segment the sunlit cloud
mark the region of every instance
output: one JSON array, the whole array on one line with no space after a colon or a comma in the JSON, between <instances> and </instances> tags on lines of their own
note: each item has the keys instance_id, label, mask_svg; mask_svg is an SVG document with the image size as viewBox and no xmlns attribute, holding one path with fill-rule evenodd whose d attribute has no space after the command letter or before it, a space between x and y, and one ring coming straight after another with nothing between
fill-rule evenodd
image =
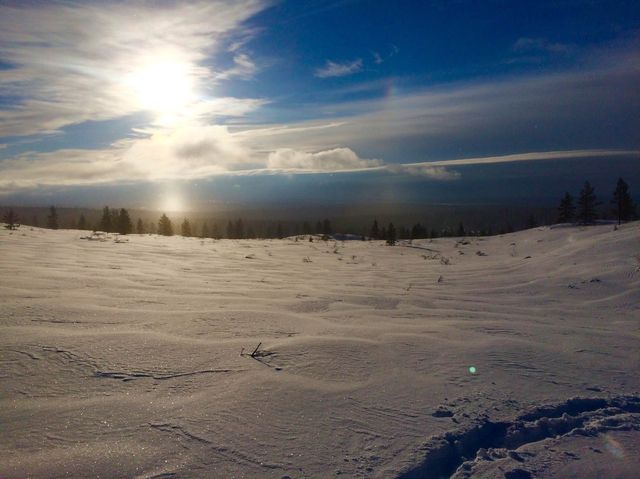
<instances>
[{"instance_id":1,"label":"sunlit cloud","mask_svg":"<svg viewBox=\"0 0 640 479\"><path fill-rule=\"evenodd\" d=\"M329 150L312 153L285 148L286 149L279 149L269 154L267 165L268 169L308 170L319 171L331 171L358 170L379 166L383 163L380 160L359 158L357 154L352 150L348 148L337 148Z\"/></svg>"}]
</instances>

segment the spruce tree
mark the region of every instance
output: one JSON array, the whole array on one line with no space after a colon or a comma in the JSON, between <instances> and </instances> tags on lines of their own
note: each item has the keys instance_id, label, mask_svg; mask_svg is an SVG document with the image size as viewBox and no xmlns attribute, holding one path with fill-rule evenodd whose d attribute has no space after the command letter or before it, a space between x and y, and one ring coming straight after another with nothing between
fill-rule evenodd
<instances>
[{"instance_id":1,"label":"spruce tree","mask_svg":"<svg viewBox=\"0 0 640 479\"><path fill-rule=\"evenodd\" d=\"M81 214L79 220L78 219L77 229L81 230L85 230L87 228L86 223L85 215Z\"/></svg>"},{"instance_id":2,"label":"spruce tree","mask_svg":"<svg viewBox=\"0 0 640 479\"><path fill-rule=\"evenodd\" d=\"M145 232L144 224L141 218L139 218L137 222L136 231L137 234L144 234Z\"/></svg>"},{"instance_id":3,"label":"spruce tree","mask_svg":"<svg viewBox=\"0 0 640 479\"><path fill-rule=\"evenodd\" d=\"M379 239L380 235L379 227L378 224L377 219L374 219L373 225L372 225L370 234L371 238L375 239L375 240Z\"/></svg>"},{"instance_id":4,"label":"spruce tree","mask_svg":"<svg viewBox=\"0 0 640 479\"><path fill-rule=\"evenodd\" d=\"M110 216L111 216L110 220L111 228L111 232L116 232L118 231L119 219L119 213L117 209L113 207L110 211Z\"/></svg>"},{"instance_id":5,"label":"spruce tree","mask_svg":"<svg viewBox=\"0 0 640 479\"><path fill-rule=\"evenodd\" d=\"M466 232L462 222L460 222L459 225L457 233L457 236L463 237L466 236Z\"/></svg>"},{"instance_id":6,"label":"spruce tree","mask_svg":"<svg viewBox=\"0 0 640 479\"><path fill-rule=\"evenodd\" d=\"M185 237L189 237L192 236L191 227L189 220L185 218L181 226L181 235Z\"/></svg>"},{"instance_id":7,"label":"spruce tree","mask_svg":"<svg viewBox=\"0 0 640 479\"><path fill-rule=\"evenodd\" d=\"M227 225L227 238L232 239L236 238L235 237L235 231L233 223L230 219Z\"/></svg>"},{"instance_id":8,"label":"spruce tree","mask_svg":"<svg viewBox=\"0 0 640 479\"><path fill-rule=\"evenodd\" d=\"M417 223L412 227L410 235L410 239L417 239L426 237L427 233L426 228L421 225L420 223Z\"/></svg>"},{"instance_id":9,"label":"spruce tree","mask_svg":"<svg viewBox=\"0 0 640 479\"><path fill-rule=\"evenodd\" d=\"M210 234L208 226L206 220L202 225L200 237L203 238L209 238L210 236Z\"/></svg>"},{"instance_id":10,"label":"spruce tree","mask_svg":"<svg viewBox=\"0 0 640 479\"><path fill-rule=\"evenodd\" d=\"M50 208L50 212L47 218L47 226L48 228L57 230L59 226L58 221L58 217L57 212L55 206L51 206Z\"/></svg>"},{"instance_id":11,"label":"spruce tree","mask_svg":"<svg viewBox=\"0 0 640 479\"><path fill-rule=\"evenodd\" d=\"M6 223L5 228L10 230L14 230L18 228L18 224L19 218L17 214L11 209L4 215L3 220L3 222Z\"/></svg>"},{"instance_id":12,"label":"spruce tree","mask_svg":"<svg viewBox=\"0 0 640 479\"><path fill-rule=\"evenodd\" d=\"M392 246L396 244L396 230L393 224L394 223L389 223L389 225L386 232L386 244Z\"/></svg>"},{"instance_id":13,"label":"spruce tree","mask_svg":"<svg viewBox=\"0 0 640 479\"><path fill-rule=\"evenodd\" d=\"M245 238L243 222L241 218L240 218L236 220L235 229L235 234L236 238L241 239Z\"/></svg>"},{"instance_id":14,"label":"spruce tree","mask_svg":"<svg viewBox=\"0 0 640 479\"><path fill-rule=\"evenodd\" d=\"M131 233L133 229L133 226L129 215L127 209L121 208L118 216L117 227L117 231L119 234L126 235Z\"/></svg>"},{"instance_id":15,"label":"spruce tree","mask_svg":"<svg viewBox=\"0 0 640 479\"><path fill-rule=\"evenodd\" d=\"M215 222L214 222L211 229L211 237L218 240L221 239L221 235L218 228L218 224Z\"/></svg>"},{"instance_id":16,"label":"spruce tree","mask_svg":"<svg viewBox=\"0 0 640 479\"><path fill-rule=\"evenodd\" d=\"M596 212L597 200L594 189L588 181L586 181L580 193L580 196L578 200L578 218L582 224L590 224L594 223L597 216Z\"/></svg>"},{"instance_id":17,"label":"spruce tree","mask_svg":"<svg viewBox=\"0 0 640 479\"><path fill-rule=\"evenodd\" d=\"M565 192L565 194L562 198L558 210L559 211L558 222L561 223L571 222L574 218L576 209L573 202L573 197L569 192Z\"/></svg>"},{"instance_id":18,"label":"spruce tree","mask_svg":"<svg viewBox=\"0 0 640 479\"><path fill-rule=\"evenodd\" d=\"M616 189L614 190L612 202L614 206L614 214L615 212L619 225L622 221L626 221L633 219L635 211L634 205L629 190L627 183L621 178L619 178L617 184Z\"/></svg>"},{"instance_id":19,"label":"spruce tree","mask_svg":"<svg viewBox=\"0 0 640 479\"><path fill-rule=\"evenodd\" d=\"M108 206L103 207L103 214L100 222L99 229L102 231L107 232L111 232L113 227L112 224L112 216L110 210Z\"/></svg>"},{"instance_id":20,"label":"spruce tree","mask_svg":"<svg viewBox=\"0 0 640 479\"><path fill-rule=\"evenodd\" d=\"M173 234L173 230L172 225L170 219L165 215L167 214L163 214L160 219L158 223L158 234L166 236L172 236Z\"/></svg>"},{"instance_id":21,"label":"spruce tree","mask_svg":"<svg viewBox=\"0 0 640 479\"><path fill-rule=\"evenodd\" d=\"M332 232L331 224L329 219L325 218L323 221L322 226L323 230L322 231L323 235L330 235Z\"/></svg>"}]
</instances>

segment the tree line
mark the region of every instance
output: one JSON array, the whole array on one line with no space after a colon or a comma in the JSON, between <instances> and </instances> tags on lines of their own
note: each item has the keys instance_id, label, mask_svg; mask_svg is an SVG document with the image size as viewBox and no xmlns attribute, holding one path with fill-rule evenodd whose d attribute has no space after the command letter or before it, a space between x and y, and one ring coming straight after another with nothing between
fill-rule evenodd
<instances>
[{"instance_id":1,"label":"tree line","mask_svg":"<svg viewBox=\"0 0 640 479\"><path fill-rule=\"evenodd\" d=\"M176 234L188 237L222 239L281 238L298 235L320 235L326 237L340 231L359 232L356 228L343 225L336 230L329 218L320 219L315 222L303 221L291 222L258 220L246 221L242 218L228 219L225 224L215 220L195 221L185 218L175 227L169 217L163 213L157 222L140 218L134 223L127 209L105 206L97 222L90 224L82 213L71 226L68 219L63 225L85 230L92 230L123 234L157 234L169 236ZM621 177L617 182L610 201L610 209L603 207L589 181L585 182L576 199L567 191L561 199L554 219L548 213L540 222L532 212L524 221L517 223L530 229L541 224L575 222L582 224L592 224L600 217L614 218L618 223L638 219L638 213L627 184ZM395 226L392 222L382 226L375 218L370 227L361 229L358 234L364 239L386 240L391 245L398 239L412 239L463 236L491 236L515 231L513 224L507 219L501 227L468 228L460 221L457 226L429 227L419 221L411 226ZM58 230L60 223L56 206L51 206L48 210L45 227ZM3 217L6 228L15 229L21 221L13 210L8 210ZM28 224L39 226L38 218L34 216Z\"/></svg>"}]
</instances>

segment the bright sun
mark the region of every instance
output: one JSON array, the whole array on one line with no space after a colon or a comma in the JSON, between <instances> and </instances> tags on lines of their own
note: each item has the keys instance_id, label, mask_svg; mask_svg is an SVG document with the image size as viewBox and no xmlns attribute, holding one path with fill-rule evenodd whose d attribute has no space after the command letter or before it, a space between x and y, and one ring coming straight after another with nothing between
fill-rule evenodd
<instances>
[{"instance_id":1,"label":"bright sun","mask_svg":"<svg viewBox=\"0 0 640 479\"><path fill-rule=\"evenodd\" d=\"M139 108L156 113L159 118L170 118L185 115L189 105L195 101L195 85L192 64L169 58L153 58L143 62L127 77L126 82L128 88L138 104Z\"/></svg>"}]
</instances>

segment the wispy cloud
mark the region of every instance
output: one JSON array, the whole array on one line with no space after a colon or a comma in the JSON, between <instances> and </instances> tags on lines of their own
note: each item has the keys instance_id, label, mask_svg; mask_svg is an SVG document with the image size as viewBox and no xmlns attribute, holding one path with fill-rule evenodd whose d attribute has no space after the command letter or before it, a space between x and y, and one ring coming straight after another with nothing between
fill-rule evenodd
<instances>
[{"instance_id":1,"label":"wispy cloud","mask_svg":"<svg viewBox=\"0 0 640 479\"><path fill-rule=\"evenodd\" d=\"M216 74L215 78L219 80L227 80L233 78L248 79L252 77L256 72L258 70L256 65L248 55L243 53L238 53L233 57L234 67Z\"/></svg>"},{"instance_id":2,"label":"wispy cloud","mask_svg":"<svg viewBox=\"0 0 640 479\"><path fill-rule=\"evenodd\" d=\"M399 51L398 47L392 44L390 44L387 54L382 54L378 51L370 51L373 58L373 62L377 65L379 65L383 63L398 53Z\"/></svg>"},{"instance_id":3,"label":"wispy cloud","mask_svg":"<svg viewBox=\"0 0 640 479\"><path fill-rule=\"evenodd\" d=\"M521 53L544 52L554 54L565 54L570 52L574 49L571 45L562 43L549 41L548 39L540 38L521 37L513 44L512 49L513 51Z\"/></svg>"},{"instance_id":4,"label":"wispy cloud","mask_svg":"<svg viewBox=\"0 0 640 479\"><path fill-rule=\"evenodd\" d=\"M340 63L327 60L324 66L315 70L314 75L320 78L339 77L351 75L361 71L363 67L363 60L359 58L352 61L344 62Z\"/></svg>"},{"instance_id":5,"label":"wispy cloud","mask_svg":"<svg viewBox=\"0 0 640 479\"><path fill-rule=\"evenodd\" d=\"M527 161L554 160L588 158L631 157L636 156L640 157L640 151L636 150L608 150L596 149L594 150L580 150L533 152L506 155L481 157L447 160L417 163L403 166L419 167L456 166L518 162Z\"/></svg>"}]
</instances>

